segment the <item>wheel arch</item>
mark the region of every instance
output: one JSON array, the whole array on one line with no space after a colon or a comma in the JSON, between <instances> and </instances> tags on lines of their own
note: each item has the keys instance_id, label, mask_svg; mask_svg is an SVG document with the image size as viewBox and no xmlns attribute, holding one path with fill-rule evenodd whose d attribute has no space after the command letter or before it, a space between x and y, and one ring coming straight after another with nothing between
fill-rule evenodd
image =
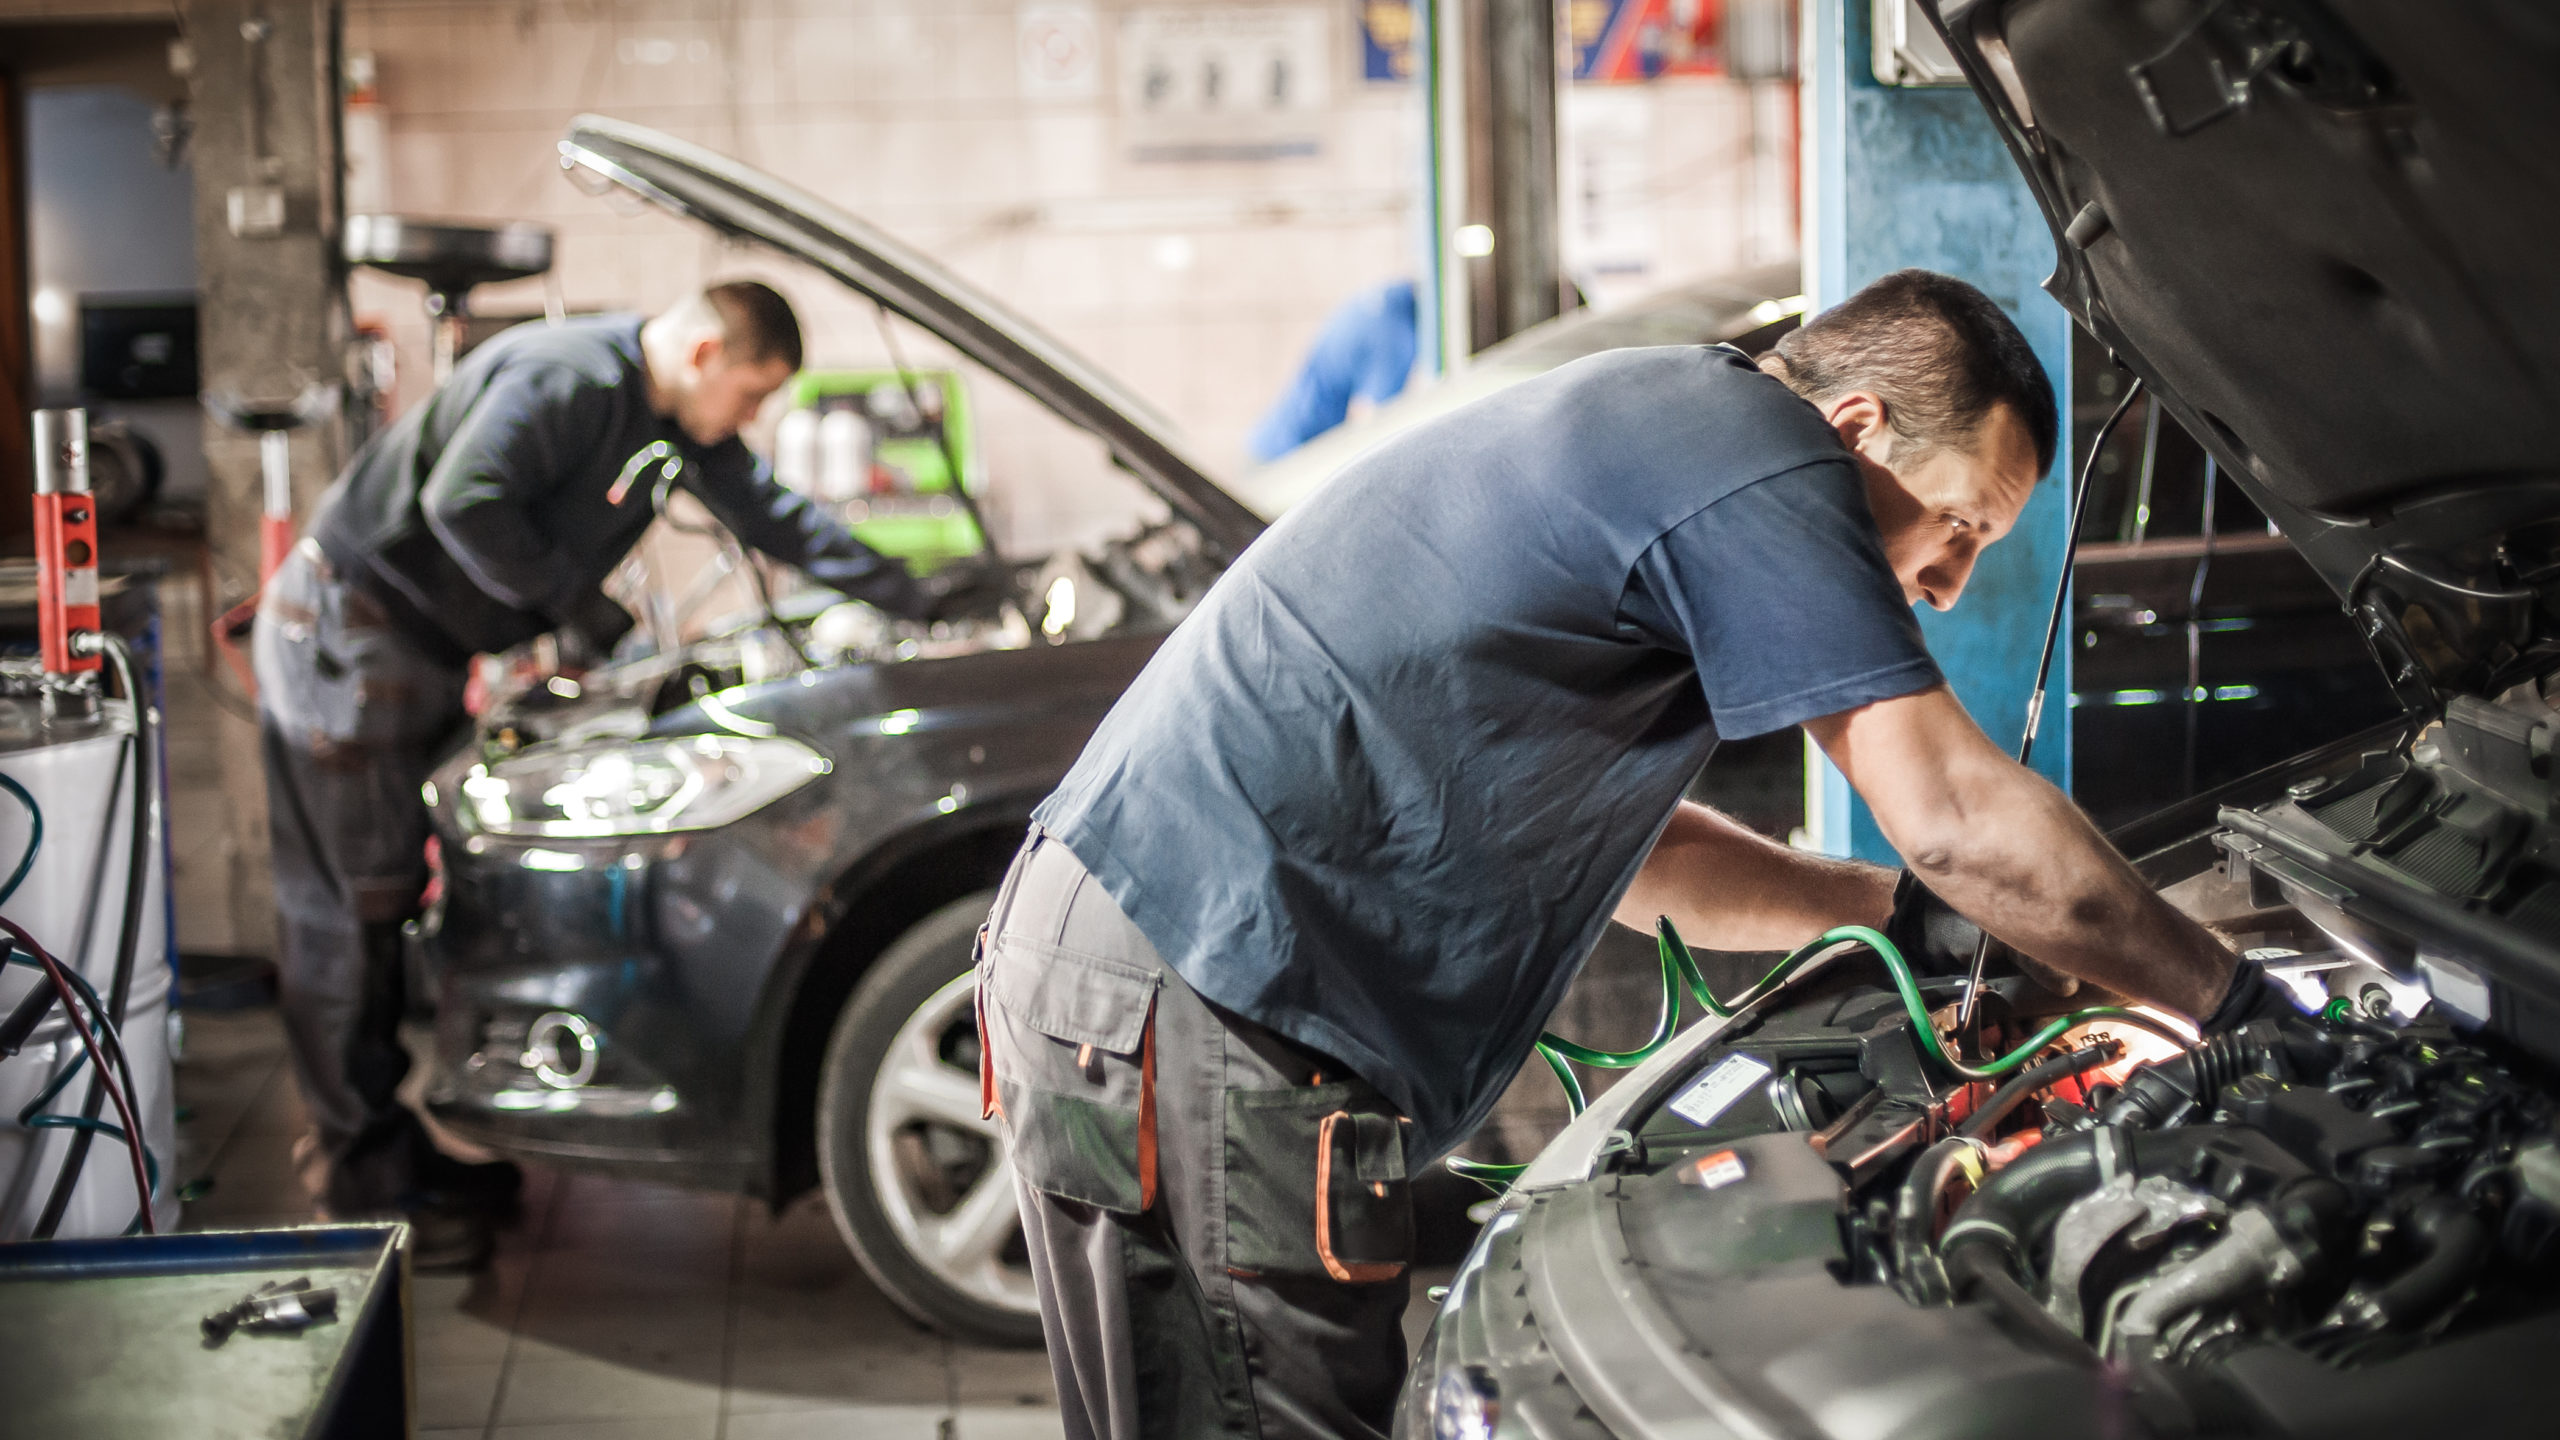
<instances>
[{"instance_id":1,"label":"wheel arch","mask_svg":"<svg viewBox=\"0 0 2560 1440\"><path fill-rule=\"evenodd\" d=\"M810 912L813 924L769 982L756 1021L753 1054L765 1058L750 1068L745 1117L766 1138L764 1163L751 1167L745 1189L777 1208L819 1184L814 1131L818 1082L835 1020L874 960L901 935L938 908L997 884L1025 834L1035 796L1012 803L990 803L902 833L854 861L821 892Z\"/></svg>"}]
</instances>

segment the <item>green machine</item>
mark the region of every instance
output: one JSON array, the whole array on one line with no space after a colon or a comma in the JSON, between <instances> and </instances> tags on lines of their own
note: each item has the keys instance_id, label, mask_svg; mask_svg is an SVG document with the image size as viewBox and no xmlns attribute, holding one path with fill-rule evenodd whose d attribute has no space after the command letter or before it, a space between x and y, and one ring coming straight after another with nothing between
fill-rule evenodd
<instances>
[{"instance_id":1,"label":"green machine","mask_svg":"<svg viewBox=\"0 0 2560 1440\"><path fill-rule=\"evenodd\" d=\"M787 386L792 408L777 439L777 467L795 487L840 510L856 536L873 549L927 571L982 550L982 539L961 494L974 498L985 490L984 464L964 379L954 370L803 370Z\"/></svg>"}]
</instances>

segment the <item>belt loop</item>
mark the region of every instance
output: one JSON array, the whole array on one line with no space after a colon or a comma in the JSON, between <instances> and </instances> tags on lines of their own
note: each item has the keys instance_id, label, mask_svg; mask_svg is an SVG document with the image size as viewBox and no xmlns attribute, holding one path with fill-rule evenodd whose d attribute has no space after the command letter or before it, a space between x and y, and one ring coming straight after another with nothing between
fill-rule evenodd
<instances>
[{"instance_id":1,"label":"belt loop","mask_svg":"<svg viewBox=\"0 0 2560 1440\"><path fill-rule=\"evenodd\" d=\"M1036 823L1029 826L1025 842L1006 872L991 910L988 925L981 930L989 940L1004 933L1009 916L1010 906L1020 879L1045 836L1045 832Z\"/></svg>"}]
</instances>

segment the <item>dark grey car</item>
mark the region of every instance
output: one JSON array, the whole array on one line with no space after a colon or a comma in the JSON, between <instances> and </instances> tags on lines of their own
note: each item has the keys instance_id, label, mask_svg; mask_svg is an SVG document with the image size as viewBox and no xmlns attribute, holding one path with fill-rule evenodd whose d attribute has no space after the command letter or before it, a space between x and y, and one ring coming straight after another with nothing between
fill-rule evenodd
<instances>
[{"instance_id":1,"label":"dark grey car","mask_svg":"<svg viewBox=\"0 0 2560 1440\"><path fill-rule=\"evenodd\" d=\"M1038 1333L1027 1272L1019 1268L1011 1173L978 1104L968 959L971 939L1027 818L1170 626L1263 523L1212 483L1136 399L990 299L874 228L784 184L664 135L587 116L560 143L564 166L582 177L831 274L1095 439L1161 503L1152 523L1075 558L1068 586L981 622L918 628L825 600L667 652L502 697L482 715L477 738L432 781L443 889L423 928L439 1006L432 1109L458 1133L515 1155L784 1199L824 1179L849 1242L887 1292L920 1317L981 1338L1028 1340Z\"/></svg>"},{"instance_id":2,"label":"dark grey car","mask_svg":"<svg viewBox=\"0 0 2560 1440\"><path fill-rule=\"evenodd\" d=\"M1826 944L1794 976L1682 1036L1600 1098L1516 1180L1456 1280L1413 1374L1399 1431L1441 1437L2546 1436L2560 1304L2560 460L2560 334L2547 253L2560 210L2560 28L2530 5L2293 0L2095 4L2079 0L1927 0L2043 206L2058 244L2054 294L2149 387L2295 545L2354 619L2407 714L2120 831L2117 840L2163 893L2278 974L2311 1013L2186 1046L2114 1016L2042 1033L2093 995L2062 996L1995 969L1978 1039L1954 1034L1962 979L1895 980L1865 943ZM2022 1058L1993 1082L1961 1075L1939 1050ZM1731 997L1765 968L1705 958L1710 993Z\"/></svg>"},{"instance_id":3,"label":"dark grey car","mask_svg":"<svg viewBox=\"0 0 2560 1440\"><path fill-rule=\"evenodd\" d=\"M878 302L1106 448L1156 498L1161 512L1135 532L1070 555L1010 558L1037 575L1003 616L962 626L905 627L822 596L690 646L502 696L432 784L443 889L423 928L439 1011L431 1108L458 1133L512 1155L784 1200L821 1182L849 1245L888 1294L917 1318L978 1339L1037 1341L1037 1313L1020 1246L1011 1175L994 1126L980 1117L969 945L1028 818L1171 626L1263 525L1165 435L1141 403L1001 306L868 224L773 179L666 136L591 116L574 123L560 149L569 168L742 241L806 262ZM1576 316L1523 343L1580 352L1629 342L1773 337L1772 292L1712 283L1671 298L1672 330Z\"/></svg>"}]
</instances>

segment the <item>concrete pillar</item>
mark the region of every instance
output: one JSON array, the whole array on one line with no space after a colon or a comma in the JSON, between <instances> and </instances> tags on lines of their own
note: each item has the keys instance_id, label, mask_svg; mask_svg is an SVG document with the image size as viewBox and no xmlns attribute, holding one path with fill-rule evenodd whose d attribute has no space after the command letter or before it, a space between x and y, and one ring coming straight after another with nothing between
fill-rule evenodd
<instances>
[{"instance_id":1,"label":"concrete pillar","mask_svg":"<svg viewBox=\"0 0 2560 1440\"><path fill-rule=\"evenodd\" d=\"M2067 408L2071 320L2039 287L2055 261L2050 231L1977 98L1966 88L1880 84L1874 50L1874 0L1803 0L1803 192L1807 293L1813 309L1828 307L1883 273L1912 265L1943 271L1977 284L2009 311L2038 353ZM1986 552L1955 612L1919 612L1930 647L1959 697L1994 742L2014 750L2023 733L2034 670L2067 540L2068 424L2054 470L2039 487L2015 531ZM1816 849L1889 863L1898 859L1841 775L1808 744L1806 827ZM2069 648L2058 647L2033 760L2036 770L2069 787ZM1908 0L1882 0L1887 11Z\"/></svg>"},{"instance_id":2,"label":"concrete pillar","mask_svg":"<svg viewBox=\"0 0 2560 1440\"><path fill-rule=\"evenodd\" d=\"M313 386L341 381L347 331L343 268L337 261L338 223L335 63L338 11L320 0L183 0L191 73L202 384L206 391L260 402L287 401ZM218 609L248 594L258 582L261 487L258 437L206 425L207 533ZM265 796L253 725L226 714L221 723L234 885L233 942L245 951L272 950L273 923ZM304 517L341 462L342 426L334 422L293 432L291 440L297 515Z\"/></svg>"}]
</instances>

